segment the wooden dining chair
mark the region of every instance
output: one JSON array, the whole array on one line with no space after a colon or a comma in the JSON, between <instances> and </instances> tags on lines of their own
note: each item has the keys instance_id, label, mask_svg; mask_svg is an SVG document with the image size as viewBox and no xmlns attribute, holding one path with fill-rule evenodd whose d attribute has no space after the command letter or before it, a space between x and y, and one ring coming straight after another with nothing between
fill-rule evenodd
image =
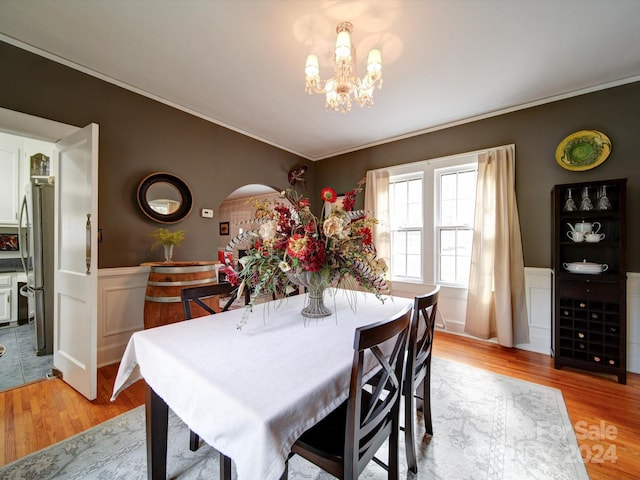
<instances>
[{"instance_id":1,"label":"wooden dining chair","mask_svg":"<svg viewBox=\"0 0 640 480\"><path fill-rule=\"evenodd\" d=\"M238 287L225 282L215 284L184 288L181 291L181 297L185 319L189 319L200 316L217 313L209 302L216 301L220 298L229 298L220 311L227 311L237 298L237 293ZM192 305L196 306L195 313L199 313L199 309L205 310L201 314L192 315Z\"/></svg>"},{"instance_id":2,"label":"wooden dining chair","mask_svg":"<svg viewBox=\"0 0 640 480\"><path fill-rule=\"evenodd\" d=\"M181 290L181 297L185 319L188 320L194 318L193 313L198 313L203 312L200 315L196 314L196 317L211 314L217 313L207 301L213 301L218 302L220 298L230 297L220 311L227 311L237 298L238 287L225 282L215 284L185 288ZM199 435L190 430L190 434L189 447L191 451L196 451L199 447ZM192 310L192 305L200 308Z\"/></svg>"},{"instance_id":3,"label":"wooden dining chair","mask_svg":"<svg viewBox=\"0 0 640 480\"><path fill-rule=\"evenodd\" d=\"M351 371L349 397L344 403L322 420L302 434L291 448L291 457L296 453L339 479L356 480L372 459L387 470L389 480L397 480L399 475L398 458L400 400L405 357L411 316L411 306L407 306L403 311L387 320L355 329L354 354ZM375 367L381 370L380 381L373 389L366 383L365 359L376 359ZM374 455L389 438L389 464L385 464ZM281 479L286 479L288 475L288 463Z\"/></svg>"},{"instance_id":4,"label":"wooden dining chair","mask_svg":"<svg viewBox=\"0 0 640 480\"><path fill-rule=\"evenodd\" d=\"M431 409L430 386L432 349L437 310L437 305L440 287L436 286L434 290L427 294L415 297L407 351L407 357L403 388L403 394L405 403L404 414L405 447L408 467L411 472L417 473L417 466L414 416L416 409L416 398L421 400L426 433L433 435Z\"/></svg>"}]
</instances>

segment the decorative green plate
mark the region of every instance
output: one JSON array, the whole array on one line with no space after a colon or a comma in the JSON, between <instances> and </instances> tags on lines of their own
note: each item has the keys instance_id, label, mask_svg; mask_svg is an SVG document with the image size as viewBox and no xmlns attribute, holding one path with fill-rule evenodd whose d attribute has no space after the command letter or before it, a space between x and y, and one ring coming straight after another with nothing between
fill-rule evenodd
<instances>
[{"instance_id":1,"label":"decorative green plate","mask_svg":"<svg viewBox=\"0 0 640 480\"><path fill-rule=\"evenodd\" d=\"M611 143L608 137L601 132L593 130L583 130L571 134L561 141L556 150L556 160L559 165L568 170L575 171L585 171L596 167L605 161L609 155L611 150Z\"/></svg>"}]
</instances>

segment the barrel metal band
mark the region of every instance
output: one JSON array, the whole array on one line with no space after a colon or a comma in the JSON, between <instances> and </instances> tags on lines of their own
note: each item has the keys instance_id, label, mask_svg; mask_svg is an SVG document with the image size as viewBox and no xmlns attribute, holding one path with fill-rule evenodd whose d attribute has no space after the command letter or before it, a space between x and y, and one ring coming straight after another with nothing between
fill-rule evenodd
<instances>
[{"instance_id":1,"label":"barrel metal band","mask_svg":"<svg viewBox=\"0 0 640 480\"><path fill-rule=\"evenodd\" d=\"M205 266L197 266L183 267L165 266L154 266L150 268L151 272L164 273L193 273L211 271L215 271L215 265L209 265Z\"/></svg>"},{"instance_id":2,"label":"barrel metal band","mask_svg":"<svg viewBox=\"0 0 640 480\"><path fill-rule=\"evenodd\" d=\"M174 303L181 302L181 297L159 297L145 296L145 300L148 301L158 303Z\"/></svg>"},{"instance_id":3,"label":"barrel metal band","mask_svg":"<svg viewBox=\"0 0 640 480\"><path fill-rule=\"evenodd\" d=\"M198 285L208 283L216 283L215 276L210 278L200 279L184 281L168 281L164 282L158 281L148 281L148 285L153 286L179 286Z\"/></svg>"}]
</instances>

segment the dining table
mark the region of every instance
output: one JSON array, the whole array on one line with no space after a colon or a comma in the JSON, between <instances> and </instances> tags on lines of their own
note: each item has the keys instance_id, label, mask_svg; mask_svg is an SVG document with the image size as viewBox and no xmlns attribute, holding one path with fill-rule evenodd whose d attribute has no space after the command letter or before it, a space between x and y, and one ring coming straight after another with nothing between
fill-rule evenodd
<instances>
[{"instance_id":1,"label":"dining table","mask_svg":"<svg viewBox=\"0 0 640 480\"><path fill-rule=\"evenodd\" d=\"M321 319L302 318L301 311L308 300L306 293L256 305L249 314L242 308L136 332L130 338L121 361L114 385L112 400L125 388L142 378L147 383L146 420L148 479L166 479L167 417L169 408L205 442L221 453L221 479L231 479L231 461L235 464L238 480L276 480L281 477L292 445L298 437L348 398L355 330L359 327L389 318L412 305L413 299L391 296L379 297L371 293L339 289L325 290L325 303L333 313ZM183 441L187 450L188 439L168 439L172 442ZM241 328L243 316L247 321Z\"/></svg>"}]
</instances>

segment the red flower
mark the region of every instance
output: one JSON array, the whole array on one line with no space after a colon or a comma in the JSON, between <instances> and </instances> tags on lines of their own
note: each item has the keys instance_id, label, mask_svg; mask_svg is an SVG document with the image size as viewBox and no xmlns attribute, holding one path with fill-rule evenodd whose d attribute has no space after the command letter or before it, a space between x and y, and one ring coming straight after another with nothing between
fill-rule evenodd
<instances>
[{"instance_id":1,"label":"red flower","mask_svg":"<svg viewBox=\"0 0 640 480\"><path fill-rule=\"evenodd\" d=\"M312 234L314 234L317 230L317 226L315 221L312 221L304 226L304 229L305 233Z\"/></svg>"},{"instance_id":2,"label":"red flower","mask_svg":"<svg viewBox=\"0 0 640 480\"><path fill-rule=\"evenodd\" d=\"M324 242L309 238L308 251L304 259L302 259L305 270L313 272L321 270L325 263L326 257Z\"/></svg>"},{"instance_id":3,"label":"red flower","mask_svg":"<svg viewBox=\"0 0 640 480\"><path fill-rule=\"evenodd\" d=\"M348 212L353 210L355 203L356 192L355 191L351 191L346 193L342 201L343 209Z\"/></svg>"},{"instance_id":4,"label":"red flower","mask_svg":"<svg viewBox=\"0 0 640 480\"><path fill-rule=\"evenodd\" d=\"M360 229L357 231L358 235L362 237L362 241L363 245L368 246L372 245L373 241L373 238L372 233L369 227L364 227Z\"/></svg>"},{"instance_id":5,"label":"red flower","mask_svg":"<svg viewBox=\"0 0 640 480\"><path fill-rule=\"evenodd\" d=\"M304 259L309 252L309 242L310 238L306 236L299 234L295 234L289 238L287 246L287 253L293 258Z\"/></svg>"},{"instance_id":6,"label":"red flower","mask_svg":"<svg viewBox=\"0 0 640 480\"><path fill-rule=\"evenodd\" d=\"M322 189L321 193L321 197L324 201L328 201L330 203L335 203L337 199L337 195L334 189L330 187L326 187Z\"/></svg>"},{"instance_id":7,"label":"red flower","mask_svg":"<svg viewBox=\"0 0 640 480\"><path fill-rule=\"evenodd\" d=\"M299 207L301 208L305 208L310 206L310 202L309 199L305 198L299 201Z\"/></svg>"}]
</instances>

